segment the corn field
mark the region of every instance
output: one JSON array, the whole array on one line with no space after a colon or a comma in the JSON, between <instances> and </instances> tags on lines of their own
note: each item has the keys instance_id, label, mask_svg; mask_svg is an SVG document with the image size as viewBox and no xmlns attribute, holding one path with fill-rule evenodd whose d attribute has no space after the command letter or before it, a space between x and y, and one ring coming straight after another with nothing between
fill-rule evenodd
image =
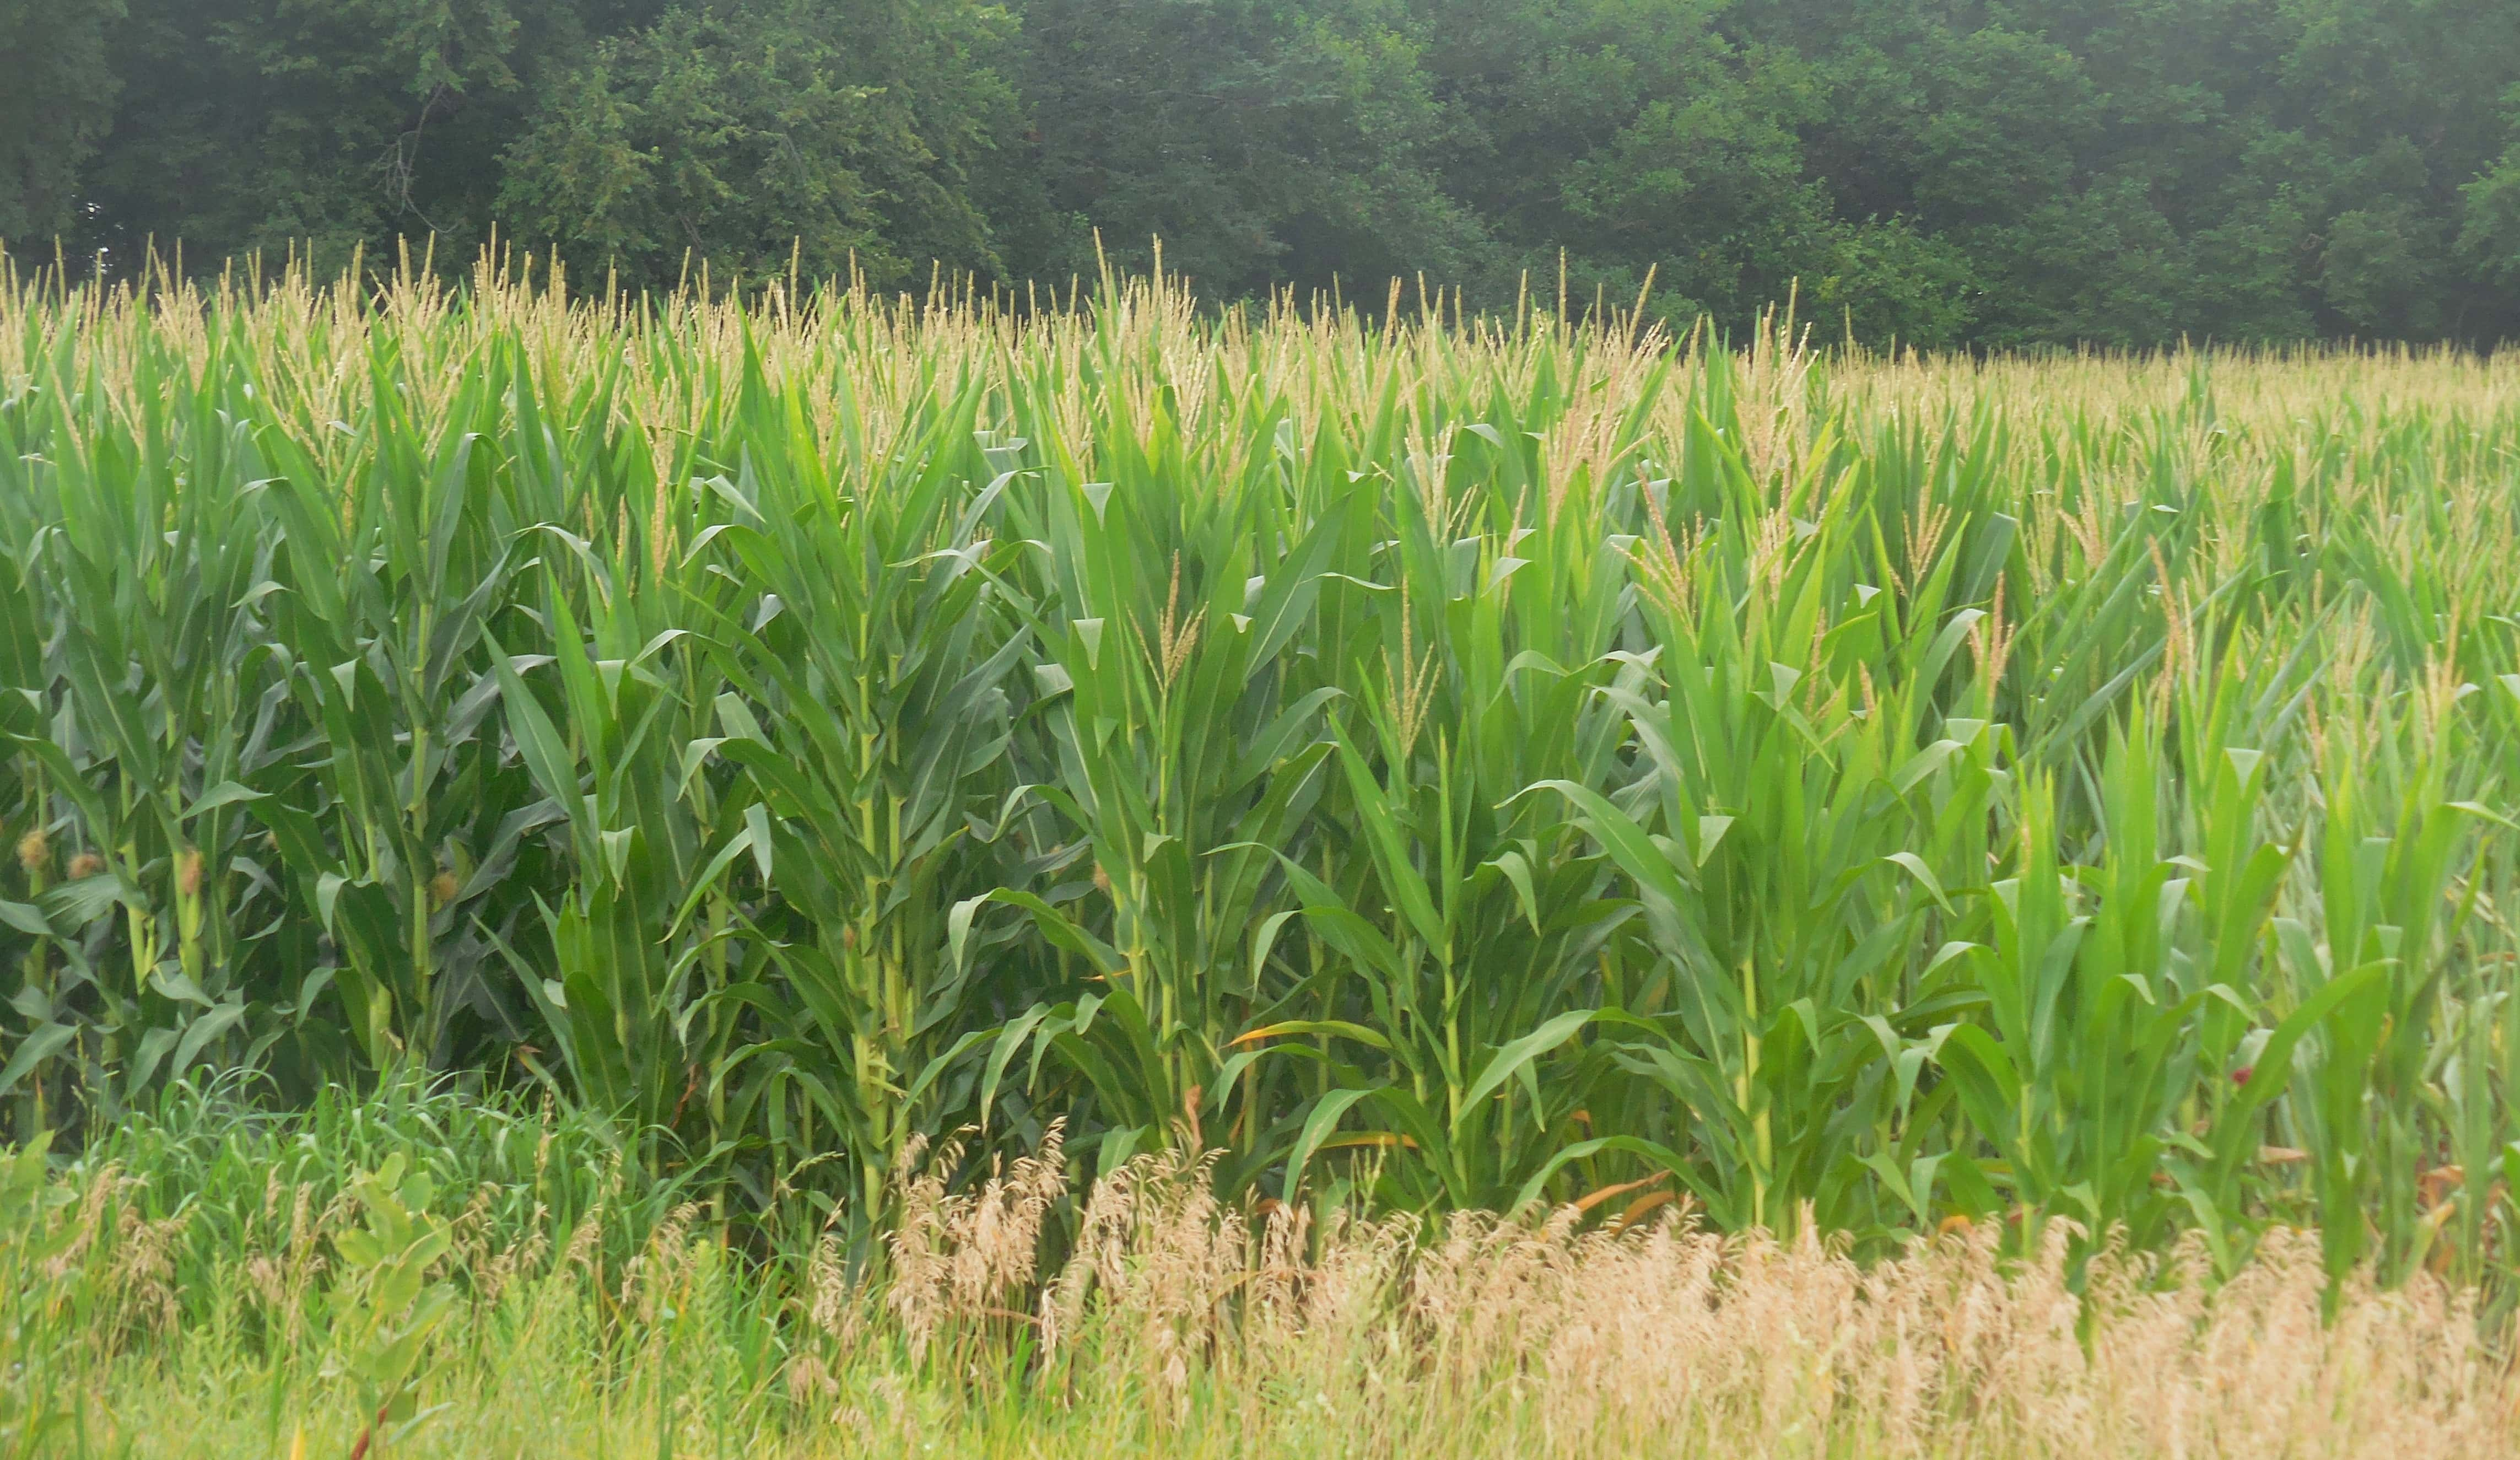
<instances>
[{"instance_id":1,"label":"corn field","mask_svg":"<svg viewBox=\"0 0 2520 1460\"><path fill-rule=\"evenodd\" d=\"M867 1255L908 1200L895 1168L959 1136L968 1168L1058 1139L1087 1174L1195 1159L1215 1199L1263 1209L1417 1214L1571 1207L1589 1230L1687 1209L1714 1232L1828 1233L1865 1253L1965 1228L2012 1252L2182 1249L2228 1274L2271 1241L2325 1277L2509 1274L2520 985L2520 363L2456 353L2208 351L1970 362L1823 347L1780 318L1748 342L1663 338L1621 312L1463 320L1436 300L1213 313L1162 280L1036 302L770 285L742 297L588 297L485 263L468 290L283 278L103 295L17 275L0 282L0 806L17 855L0 881L7 1118L17 1138L95 1141L175 1078L241 1070L283 1104L414 1070L592 1112L628 1161L757 1212L796 1198Z\"/></svg>"}]
</instances>

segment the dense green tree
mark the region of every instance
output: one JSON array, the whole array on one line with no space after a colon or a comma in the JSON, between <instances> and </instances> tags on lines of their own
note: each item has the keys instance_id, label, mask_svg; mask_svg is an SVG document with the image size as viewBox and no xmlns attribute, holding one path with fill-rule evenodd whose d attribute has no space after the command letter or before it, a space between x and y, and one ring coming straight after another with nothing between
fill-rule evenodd
<instances>
[{"instance_id":1,"label":"dense green tree","mask_svg":"<svg viewBox=\"0 0 2520 1460\"><path fill-rule=\"evenodd\" d=\"M2464 205L2460 249L2463 259L2476 269L2485 284L2507 294L2520 294L2520 83L2504 93L2503 108L2510 144L2489 169L2463 187Z\"/></svg>"},{"instance_id":2,"label":"dense green tree","mask_svg":"<svg viewBox=\"0 0 2520 1460\"><path fill-rule=\"evenodd\" d=\"M308 250L323 266L424 239L454 269L494 234L637 285L672 284L689 255L748 278L790 266L906 284L934 264L1012 284L1092 274L1100 245L1123 268L1163 260L1220 300L1337 286L1376 306L1393 277L1455 285L1472 307L1636 297L1650 278L1663 316L1736 326L1794 291L1821 329L1939 346L2347 336L2493 341L2520 331L2520 8L2505 0L0 0L0 236L48 255L54 239L127 270L146 242L182 240L197 267L249 251Z\"/></svg>"},{"instance_id":3,"label":"dense green tree","mask_svg":"<svg viewBox=\"0 0 2520 1460\"><path fill-rule=\"evenodd\" d=\"M108 28L122 16L122 0L0 0L0 58L6 58L7 82L0 86L0 239L49 247L53 239L79 232L82 170L111 122L119 80L111 64L107 44Z\"/></svg>"},{"instance_id":4,"label":"dense green tree","mask_svg":"<svg viewBox=\"0 0 2520 1460\"><path fill-rule=\"evenodd\" d=\"M2483 290L2457 272L2454 246L2461 222L2463 189L2494 164L2505 135L2498 100L2520 75L2520 10L2502 0L2305 0L2286 8L2301 17L2301 33L2281 64L2278 120L2300 139L2295 186L2317 203L2307 269L2329 330L2374 335L2467 334L2484 315L2507 330L2517 323L2507 290Z\"/></svg>"},{"instance_id":5,"label":"dense green tree","mask_svg":"<svg viewBox=\"0 0 2520 1460\"><path fill-rule=\"evenodd\" d=\"M1003 17L974 5L902 0L837 5L819 0L674 7L651 25L604 40L555 83L548 101L504 158L501 213L529 239L548 240L582 269L619 266L630 285L673 285L686 256L755 276L799 267L816 279L844 273L853 262L878 284L897 282L916 264L932 258L959 270L1001 272L974 180L1015 114L1012 95L987 54L1009 31Z\"/></svg>"},{"instance_id":6,"label":"dense green tree","mask_svg":"<svg viewBox=\"0 0 2520 1460\"><path fill-rule=\"evenodd\" d=\"M1742 54L1714 24L1721 7L1706 0L1533 0L1504 5L1443 0L1425 7L1430 31L1446 39L1430 59L1442 95L1460 121L1443 163L1449 186L1494 227L1521 267L1553 273L1556 250L1575 245L1575 286L1587 296L1593 283L1636 294L1648 267L1658 268L1668 304L1685 313L1707 307L1729 315L1775 296L1791 277L1825 263L1828 242L1826 199L1805 176L1794 125L1810 99L1788 54Z\"/></svg>"},{"instance_id":7,"label":"dense green tree","mask_svg":"<svg viewBox=\"0 0 2520 1460\"><path fill-rule=\"evenodd\" d=\"M1287 285L1326 287L1339 274L1352 284L1419 271L1452 283L1475 267L1480 232L1469 210L1444 193L1418 158L1448 124L1420 66L1408 6L1387 0L1032 0L1021 7L1027 40L1022 80L1031 114L1030 149L1058 226L1019 244L1017 255L1027 270L1055 276L1093 269L1092 230L1119 261L1143 267L1160 236L1168 266L1228 297Z\"/></svg>"},{"instance_id":8,"label":"dense green tree","mask_svg":"<svg viewBox=\"0 0 2520 1460\"><path fill-rule=\"evenodd\" d=\"M1603 290L1625 301L1654 282L1661 314L1685 322L1703 312L1736 323L1804 283L1817 313L1862 320L1862 333L1948 344L1962 339L1970 318L1970 264L1959 251L1916 227L1907 206L1848 214L1810 164L1808 137L1832 115L1827 78L1792 47L1725 28L1732 9L1721 0L1439 0L1424 7L1431 32L1446 39L1430 51L1430 68L1459 122L1442 165L1450 188L1494 228L1522 279L1554 289L1562 249L1568 285L1582 302Z\"/></svg>"},{"instance_id":9,"label":"dense green tree","mask_svg":"<svg viewBox=\"0 0 2520 1460\"><path fill-rule=\"evenodd\" d=\"M301 249L332 264L404 235L442 238L441 256L460 263L488 233L496 142L531 103L531 61L579 22L569 8L496 0L132 0L112 49L123 91L114 123L87 176L87 197L95 210L93 241L130 256L147 241L181 241L196 260Z\"/></svg>"}]
</instances>

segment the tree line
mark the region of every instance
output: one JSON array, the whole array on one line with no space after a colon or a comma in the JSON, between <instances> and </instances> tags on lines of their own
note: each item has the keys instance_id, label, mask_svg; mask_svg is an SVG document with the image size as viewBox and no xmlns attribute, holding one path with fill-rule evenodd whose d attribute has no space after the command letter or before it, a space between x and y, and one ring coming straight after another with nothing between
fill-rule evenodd
<instances>
[{"instance_id":1,"label":"tree line","mask_svg":"<svg viewBox=\"0 0 2520 1460\"><path fill-rule=\"evenodd\" d=\"M917 287L936 268L1018 289L1092 273L1098 234L1121 267L1163 260L1217 299L1340 287L1377 306L1392 277L1455 286L1472 309L1639 294L1665 317L1737 323L1790 291L1830 329L1934 346L2342 337L2493 342L2520 331L2520 8L2505 0L0 0L0 237L24 257L67 252L109 273L180 240L189 266L292 251L325 268L426 241L442 266L462 267L495 235L630 287L672 286L699 259L721 278L857 270L877 285Z\"/></svg>"}]
</instances>

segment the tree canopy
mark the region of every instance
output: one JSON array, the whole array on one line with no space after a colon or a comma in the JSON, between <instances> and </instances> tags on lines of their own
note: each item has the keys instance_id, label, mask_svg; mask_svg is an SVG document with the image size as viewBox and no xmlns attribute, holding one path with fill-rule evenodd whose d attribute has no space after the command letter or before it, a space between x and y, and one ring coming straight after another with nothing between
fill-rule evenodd
<instances>
[{"instance_id":1,"label":"tree canopy","mask_svg":"<svg viewBox=\"0 0 2520 1460\"><path fill-rule=\"evenodd\" d=\"M1217 299L1336 285L1373 302L1393 276L1457 286L1469 307L1508 308L1524 290L1633 297L1651 274L1662 314L1735 323L1787 293L1862 337L1939 346L2352 336L2494 342L2520 331L2520 9L2505 0L0 0L0 238L29 256L64 249L113 270L180 240L189 265L293 251L327 266L425 239L453 267L496 235L635 286L672 285L696 261L732 275L855 270L881 285L923 280L932 266L1012 285L1091 271L1097 231L1118 263L1144 266L1160 237L1166 263Z\"/></svg>"}]
</instances>

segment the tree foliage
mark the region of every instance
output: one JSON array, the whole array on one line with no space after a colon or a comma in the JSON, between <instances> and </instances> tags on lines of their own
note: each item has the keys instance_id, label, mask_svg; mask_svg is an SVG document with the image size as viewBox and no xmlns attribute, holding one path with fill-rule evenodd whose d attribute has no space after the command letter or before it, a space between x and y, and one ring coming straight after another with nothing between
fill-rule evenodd
<instances>
[{"instance_id":1,"label":"tree foliage","mask_svg":"<svg viewBox=\"0 0 2520 1460\"><path fill-rule=\"evenodd\" d=\"M886 283L927 257L964 269L999 269L988 219L971 188L974 161L1014 114L1012 92L984 62L1000 40L998 19L971 5L908 3L839 7L799 0L761 4L721 3L669 9L652 26L604 39L554 84L551 102L502 157L501 216L583 265L628 264L631 283L674 284L668 263L683 254L756 275L795 267L825 278L856 264Z\"/></svg>"},{"instance_id":2,"label":"tree foliage","mask_svg":"<svg viewBox=\"0 0 2520 1460\"><path fill-rule=\"evenodd\" d=\"M935 266L1012 285L1088 274L1102 256L1143 266L1154 251L1219 299L1336 286L1374 300L1391 277L1456 285L1470 307L1510 308L1520 297L1633 297L1651 277L1664 315L1737 325L1792 290L1830 327L1929 345L2365 336L2494 341L2520 328L2520 19L2507 0L0 0L0 47L20 65L0 104L0 233L27 252L103 250L111 269L179 238L199 267L247 251L309 251L324 263L424 238L455 268L494 234L635 284L672 283L692 258L749 278L790 267L907 283Z\"/></svg>"},{"instance_id":3,"label":"tree foliage","mask_svg":"<svg viewBox=\"0 0 2520 1460\"><path fill-rule=\"evenodd\" d=\"M10 82L0 90L0 239L57 234L77 228L76 196L83 167L112 117L117 79L107 59L107 28L122 17L122 0L0 0L0 56L9 58Z\"/></svg>"}]
</instances>

